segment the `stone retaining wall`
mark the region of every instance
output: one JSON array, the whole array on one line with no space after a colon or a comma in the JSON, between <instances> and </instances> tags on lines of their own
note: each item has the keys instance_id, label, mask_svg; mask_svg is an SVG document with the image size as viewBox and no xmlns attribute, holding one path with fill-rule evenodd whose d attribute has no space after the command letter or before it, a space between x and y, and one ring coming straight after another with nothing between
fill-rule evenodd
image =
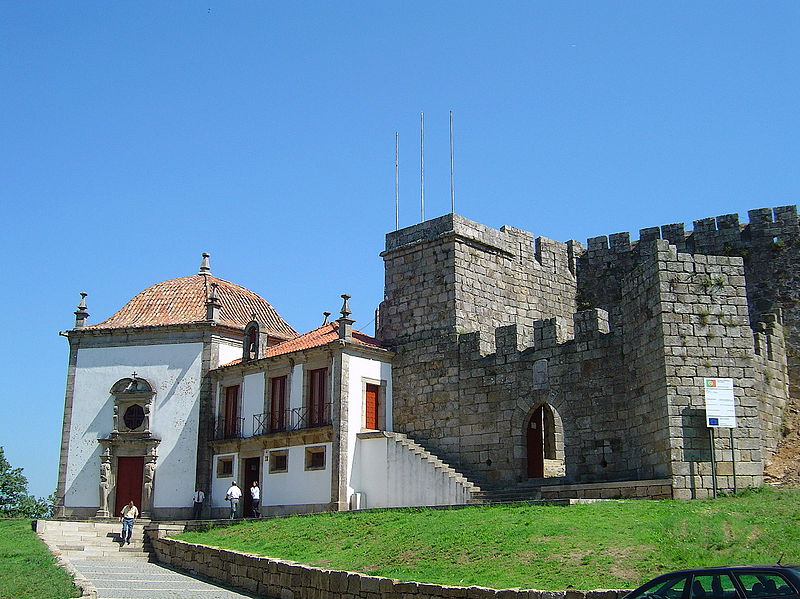
<instances>
[{"instance_id":1,"label":"stone retaining wall","mask_svg":"<svg viewBox=\"0 0 800 599\"><path fill-rule=\"evenodd\" d=\"M319 569L292 562L163 538L151 538L157 560L162 563L223 584L268 597L284 599L388 599L618 599L628 592L623 590L603 590L581 591L577 590L549 591L511 589L498 590L481 587L460 587L400 581L350 572ZM165 531L150 530L155 535Z\"/></svg>"},{"instance_id":2,"label":"stone retaining wall","mask_svg":"<svg viewBox=\"0 0 800 599\"><path fill-rule=\"evenodd\" d=\"M552 500L557 499L630 499L637 498L660 499L672 499L672 481L668 479L654 479L656 480L632 481L626 481L603 483L575 484L545 486L541 487L542 499Z\"/></svg>"}]
</instances>

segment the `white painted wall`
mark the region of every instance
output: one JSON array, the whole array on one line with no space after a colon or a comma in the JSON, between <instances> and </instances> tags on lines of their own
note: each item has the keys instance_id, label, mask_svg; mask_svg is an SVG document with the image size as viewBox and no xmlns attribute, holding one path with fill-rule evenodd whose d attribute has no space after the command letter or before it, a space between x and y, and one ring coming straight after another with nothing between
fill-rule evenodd
<instances>
[{"instance_id":1,"label":"white painted wall","mask_svg":"<svg viewBox=\"0 0 800 599\"><path fill-rule=\"evenodd\" d=\"M218 363L220 366L241 358L242 356L242 347L227 344L222 342L219 344Z\"/></svg>"},{"instance_id":2,"label":"white painted wall","mask_svg":"<svg viewBox=\"0 0 800 599\"><path fill-rule=\"evenodd\" d=\"M288 409L292 410L297 408L301 408L303 404L303 392L304 370L304 364L298 364L293 367L290 379L290 383L288 403Z\"/></svg>"},{"instance_id":3,"label":"white painted wall","mask_svg":"<svg viewBox=\"0 0 800 599\"><path fill-rule=\"evenodd\" d=\"M399 443L393 438L380 437L358 440L354 463L352 482L356 492L362 493L362 508L393 507L404 507L428 505L442 505L465 504L471 495L467 488L445 472L406 446Z\"/></svg>"},{"instance_id":4,"label":"white painted wall","mask_svg":"<svg viewBox=\"0 0 800 599\"><path fill-rule=\"evenodd\" d=\"M99 506L99 438L108 436L112 429L114 399L109 392L113 384L135 372L151 384L155 393L151 415L151 430L156 438L160 438L154 488L154 507L186 507L195 483L202 343L189 343L101 348L78 349L66 476L65 505L69 507Z\"/></svg>"},{"instance_id":5,"label":"white painted wall","mask_svg":"<svg viewBox=\"0 0 800 599\"><path fill-rule=\"evenodd\" d=\"M348 432L347 445L348 451L347 480L351 481L353 474L353 464L356 453L357 434L362 431L364 398L362 381L366 378L372 381L386 381L387 385L384 400L385 406L386 430L392 431L392 394L391 363L350 355L345 353L343 359L349 369L347 408ZM355 490L348 482L348 496Z\"/></svg>"},{"instance_id":6,"label":"white painted wall","mask_svg":"<svg viewBox=\"0 0 800 599\"><path fill-rule=\"evenodd\" d=\"M211 507L229 507L229 503L225 501L225 495L233 480L236 480L238 485L240 482L238 477L239 473L239 457L238 453L232 453L230 454L221 454L214 457L212 461L211 483L210 498L207 490L206 503L207 505L210 499L210 503ZM218 478L216 474L218 470L217 465L218 459L228 457L233 457L233 475Z\"/></svg>"},{"instance_id":7,"label":"white painted wall","mask_svg":"<svg viewBox=\"0 0 800 599\"><path fill-rule=\"evenodd\" d=\"M240 416L244 419L243 432L245 436L250 436L254 434L253 428L254 424L253 415L264 413L264 398L265 386L264 373L261 371L243 377L243 387L241 391L241 409Z\"/></svg>"},{"instance_id":8,"label":"white painted wall","mask_svg":"<svg viewBox=\"0 0 800 599\"><path fill-rule=\"evenodd\" d=\"M268 461L269 452L265 452L262 491L262 505L292 505L329 503L331 499L331 443L325 443L326 451L325 470L305 471L305 446L296 446L282 449L288 450L288 472L282 473L269 474Z\"/></svg>"}]
</instances>

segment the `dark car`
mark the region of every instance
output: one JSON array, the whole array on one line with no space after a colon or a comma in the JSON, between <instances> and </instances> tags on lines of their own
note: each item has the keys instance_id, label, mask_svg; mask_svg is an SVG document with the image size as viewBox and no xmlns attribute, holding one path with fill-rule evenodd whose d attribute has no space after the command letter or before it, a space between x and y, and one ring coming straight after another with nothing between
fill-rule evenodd
<instances>
[{"instance_id":1,"label":"dark car","mask_svg":"<svg viewBox=\"0 0 800 599\"><path fill-rule=\"evenodd\" d=\"M756 599L779 598L800 599L800 565L754 565L752 566L725 566L677 571L659 576L626 595L624 599Z\"/></svg>"}]
</instances>

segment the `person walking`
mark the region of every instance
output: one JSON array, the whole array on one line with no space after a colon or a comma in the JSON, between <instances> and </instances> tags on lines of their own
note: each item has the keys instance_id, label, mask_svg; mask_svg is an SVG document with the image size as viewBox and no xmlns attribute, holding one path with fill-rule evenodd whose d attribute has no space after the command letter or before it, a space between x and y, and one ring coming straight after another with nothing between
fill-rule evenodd
<instances>
[{"instance_id":1,"label":"person walking","mask_svg":"<svg viewBox=\"0 0 800 599\"><path fill-rule=\"evenodd\" d=\"M197 520L201 519L202 511L203 504L205 495L203 491L198 487L195 492L193 496L193 506L192 519Z\"/></svg>"},{"instance_id":2,"label":"person walking","mask_svg":"<svg viewBox=\"0 0 800 599\"><path fill-rule=\"evenodd\" d=\"M138 508L135 505L133 500L131 499L128 504L124 506L120 513L122 524L122 528L121 539L123 544L130 544L133 528L135 518L137 518L139 514Z\"/></svg>"},{"instance_id":3,"label":"person walking","mask_svg":"<svg viewBox=\"0 0 800 599\"><path fill-rule=\"evenodd\" d=\"M236 481L234 480L228 490L226 494L226 500L230 502L231 511L230 512L230 519L233 519L237 517L237 512L240 499L242 495L241 489L237 485Z\"/></svg>"},{"instance_id":4,"label":"person walking","mask_svg":"<svg viewBox=\"0 0 800 599\"><path fill-rule=\"evenodd\" d=\"M252 517L256 518L260 517L259 505L260 503L260 489L258 485L258 481L254 480L250 489L251 499L252 513Z\"/></svg>"}]
</instances>

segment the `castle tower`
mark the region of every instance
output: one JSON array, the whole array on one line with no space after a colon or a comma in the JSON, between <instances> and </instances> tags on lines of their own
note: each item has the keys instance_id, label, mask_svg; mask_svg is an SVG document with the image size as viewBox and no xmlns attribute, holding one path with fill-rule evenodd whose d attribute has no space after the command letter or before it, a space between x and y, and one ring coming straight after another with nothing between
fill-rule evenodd
<instances>
[{"instance_id":1,"label":"castle tower","mask_svg":"<svg viewBox=\"0 0 800 599\"><path fill-rule=\"evenodd\" d=\"M560 243L511 227L495 230L455 214L450 214L386 235L385 265L385 298L380 307L378 336L382 343L397 353L393 370L395 428L412 436L436 454L466 472L475 473L474 465L489 448L502 446L502 423L487 421L479 406L483 400L461 393L459 385L461 379L459 337L475 331L493 335L496 327L518 323L520 334L533 329L534 321L552 317L568 318L567 331L571 330L572 315L576 308L575 255L583 249L576 242Z\"/></svg>"}]
</instances>

